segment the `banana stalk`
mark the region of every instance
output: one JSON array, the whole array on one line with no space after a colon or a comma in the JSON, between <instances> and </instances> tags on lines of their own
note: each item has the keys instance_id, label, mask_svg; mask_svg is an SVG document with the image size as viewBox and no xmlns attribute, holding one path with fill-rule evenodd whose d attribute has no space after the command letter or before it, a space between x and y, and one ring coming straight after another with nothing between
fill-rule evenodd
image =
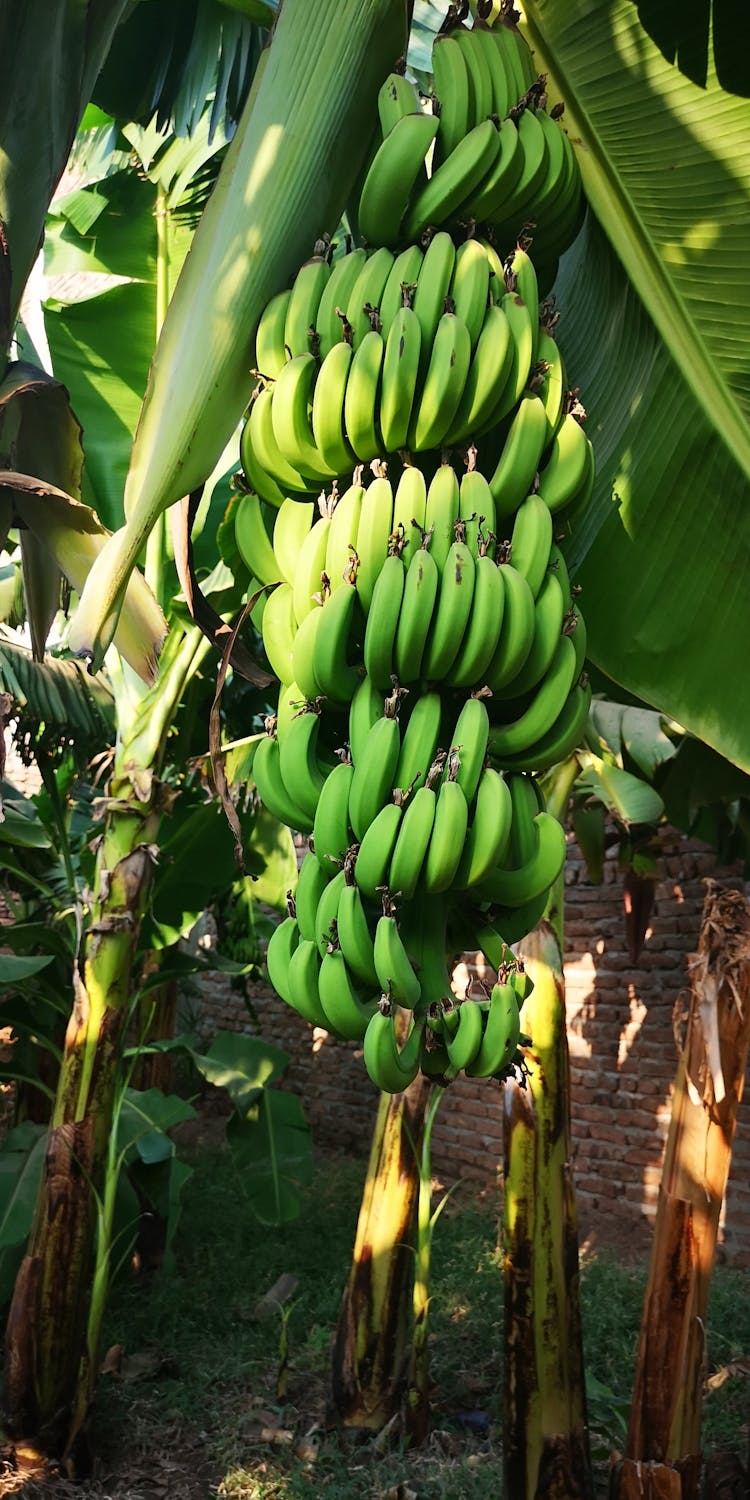
<instances>
[{"instance_id":1,"label":"banana stalk","mask_svg":"<svg viewBox=\"0 0 750 1500\"><path fill-rule=\"evenodd\" d=\"M265 304L290 281L321 235L335 232L367 149L379 86L406 46L406 0L320 0L312 17L308 0L285 0L269 47L263 55L243 115L181 273L161 333L136 434L125 493L126 527L116 533L93 569L75 618L70 644L100 661L113 633L126 581L155 521L164 509L203 484L240 418L251 394L255 329Z\"/></svg>"},{"instance_id":2,"label":"banana stalk","mask_svg":"<svg viewBox=\"0 0 750 1500\"><path fill-rule=\"evenodd\" d=\"M48 1457L63 1458L74 1471L75 1444L88 1410L98 1366L98 1340L108 1272L108 1256L96 1256L97 1205L104 1205L102 1223L111 1217L111 1186L107 1174L124 1032L129 1018L134 956L150 888L155 842L163 807L170 805L156 775L168 732L187 682L210 647L195 626L182 635L176 630L170 637L170 660L164 676L148 691L115 655L111 667L122 737L106 801L81 968L74 971L74 1003L67 1029L34 1225L15 1286L6 1331L6 1426L29 1463ZM90 1309L94 1273L94 1317Z\"/></svg>"},{"instance_id":3,"label":"banana stalk","mask_svg":"<svg viewBox=\"0 0 750 1500\"><path fill-rule=\"evenodd\" d=\"M708 884L697 954L690 960L691 996L685 1041L678 1065L645 1295L625 1456L611 1474L612 1500L633 1500L636 1495L671 1495L676 1500L698 1500L701 1472L701 1406L708 1299L721 1210L729 1172L738 1105L742 1092L750 1040L750 905L741 892Z\"/></svg>"},{"instance_id":4,"label":"banana stalk","mask_svg":"<svg viewBox=\"0 0 750 1500\"><path fill-rule=\"evenodd\" d=\"M435 1118L444 1094L444 1089L435 1089L426 1112L419 1169L419 1188L413 1300L413 1325L408 1388L405 1410L405 1430L412 1443L418 1445L426 1440L429 1427L429 1352L428 1339L432 1235L437 1218L448 1199L447 1193L433 1212L432 1204L431 1140Z\"/></svg>"},{"instance_id":5,"label":"banana stalk","mask_svg":"<svg viewBox=\"0 0 750 1500\"><path fill-rule=\"evenodd\" d=\"M522 943L523 957L534 986L522 1009L522 1027L532 1038L533 1063L525 1091L512 1081L504 1089L505 1174L503 1235L505 1298L505 1388L503 1449L506 1494L525 1500L564 1494L571 1500L593 1500L593 1484L587 1434L579 1296L577 1218L570 1162L569 1075L561 949L551 925L545 921ZM562 878L550 899L562 924Z\"/></svg>"},{"instance_id":6,"label":"banana stalk","mask_svg":"<svg viewBox=\"0 0 750 1500\"><path fill-rule=\"evenodd\" d=\"M332 1355L330 1406L335 1420L343 1426L380 1432L400 1414L407 1372L413 1269L412 1247L420 1186L419 1157L427 1106L432 1085L421 1073L405 1092L395 1095L381 1094L358 1222L351 1270L342 1301Z\"/></svg>"}]
</instances>

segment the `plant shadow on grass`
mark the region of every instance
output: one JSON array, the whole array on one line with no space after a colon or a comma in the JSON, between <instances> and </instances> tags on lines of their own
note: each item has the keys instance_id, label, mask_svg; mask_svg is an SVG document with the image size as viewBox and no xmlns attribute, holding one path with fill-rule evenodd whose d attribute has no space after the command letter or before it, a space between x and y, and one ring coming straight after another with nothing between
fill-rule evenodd
<instances>
[{"instance_id":1,"label":"plant shadow on grass","mask_svg":"<svg viewBox=\"0 0 750 1500\"><path fill-rule=\"evenodd\" d=\"M464 1185L448 1205L435 1235L431 1347L433 1386L432 1435L420 1453L371 1442L357 1447L325 1429L330 1343L349 1266L366 1161L330 1157L320 1164L301 1219L281 1229L265 1229L254 1220L227 1152L205 1149L194 1156L195 1175L187 1189L174 1273L148 1272L122 1280L113 1292L104 1339L123 1350L119 1373L100 1380L92 1431L96 1468L87 1492L98 1500L202 1500L213 1495L233 1500L295 1500L322 1492L332 1500L454 1500L496 1500L501 1491L502 1286L494 1199ZM582 1295L593 1443L603 1495L609 1449L623 1440L647 1267L623 1267L610 1255L583 1259ZM741 1358L750 1348L750 1273L716 1267L708 1337L708 1372L730 1367L728 1377L709 1392L705 1404L705 1447L729 1445L743 1451L748 1390ZM284 1272L298 1279L286 1311L256 1316L257 1303ZM288 1389L283 1402L276 1398L282 1321L289 1339ZM23 1496L66 1497L83 1493L63 1483L25 1486Z\"/></svg>"}]
</instances>

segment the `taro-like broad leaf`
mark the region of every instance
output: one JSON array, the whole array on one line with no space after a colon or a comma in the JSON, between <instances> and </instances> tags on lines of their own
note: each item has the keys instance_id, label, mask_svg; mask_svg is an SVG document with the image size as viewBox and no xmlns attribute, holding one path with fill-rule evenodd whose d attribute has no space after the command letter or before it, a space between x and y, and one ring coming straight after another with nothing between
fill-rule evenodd
<instances>
[{"instance_id":1,"label":"taro-like broad leaf","mask_svg":"<svg viewBox=\"0 0 750 1500\"><path fill-rule=\"evenodd\" d=\"M227 1124L227 1139L251 1206L261 1223L270 1226L279 1225L298 1217L301 1209L300 1188L310 1182L312 1173L311 1133L305 1121L300 1100L295 1094L268 1088L264 1093L254 1118L241 1119L235 1114Z\"/></svg>"},{"instance_id":2,"label":"taro-like broad leaf","mask_svg":"<svg viewBox=\"0 0 750 1500\"><path fill-rule=\"evenodd\" d=\"M206 1055L194 1054L193 1061L200 1072L211 1083L226 1090L239 1116L243 1118L257 1105L267 1086L281 1077L289 1062L289 1055L282 1050L256 1037L234 1032L217 1032Z\"/></svg>"}]
</instances>

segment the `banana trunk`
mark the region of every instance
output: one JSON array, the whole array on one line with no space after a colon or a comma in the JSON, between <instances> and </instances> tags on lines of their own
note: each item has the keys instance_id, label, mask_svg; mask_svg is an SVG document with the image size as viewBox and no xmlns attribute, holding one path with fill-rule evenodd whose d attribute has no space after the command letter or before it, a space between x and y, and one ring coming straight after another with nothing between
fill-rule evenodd
<instances>
[{"instance_id":1,"label":"banana trunk","mask_svg":"<svg viewBox=\"0 0 750 1500\"><path fill-rule=\"evenodd\" d=\"M621 1500L644 1494L698 1500L701 1467L700 1446L701 1396L707 1305L720 1213L728 1177L737 1110L742 1092L750 1042L750 905L740 892L709 885L704 905L698 952L690 961L691 997L684 1047L679 1060L646 1289L625 1458L612 1475L611 1495Z\"/></svg>"},{"instance_id":2,"label":"banana trunk","mask_svg":"<svg viewBox=\"0 0 750 1500\"><path fill-rule=\"evenodd\" d=\"M203 485L241 417L253 389L254 341L260 314L270 298L288 284L323 233L334 234L370 142L379 86L406 46L406 0L320 0L312 14L309 0L285 0L213 193L197 231L162 328L137 429L125 492L126 528L116 534L91 574L76 615L71 638L75 650L91 651L98 662L113 632L127 576L161 511Z\"/></svg>"},{"instance_id":3,"label":"banana trunk","mask_svg":"<svg viewBox=\"0 0 750 1500\"><path fill-rule=\"evenodd\" d=\"M516 1500L535 1500L564 1494L568 1500L593 1500L593 1487L587 1434L580 1316L576 1206L570 1168L569 1073L561 951L552 927L545 921L523 942L523 956L534 987L522 1010L522 1029L532 1036L534 1061L525 1091L513 1082L506 1083L504 1093L505 1170L503 1232L505 1299L505 1386L503 1451L506 1493ZM553 898L559 920L562 896L559 889Z\"/></svg>"},{"instance_id":4,"label":"banana trunk","mask_svg":"<svg viewBox=\"0 0 750 1500\"><path fill-rule=\"evenodd\" d=\"M400 1413L407 1379L413 1274L413 1244L420 1185L419 1162L426 1110L432 1085L421 1074L405 1092L397 1095L381 1094L356 1234L352 1265L339 1316L333 1351L330 1401L332 1416L341 1425L379 1432Z\"/></svg>"},{"instance_id":5,"label":"banana trunk","mask_svg":"<svg viewBox=\"0 0 750 1500\"><path fill-rule=\"evenodd\" d=\"M102 1194L123 1033L127 1018L133 957L150 884L152 846L160 817L156 790L142 802L127 777L120 776L112 785L104 832L98 854L90 926L85 940L83 974L74 976L74 1006L68 1025L34 1226L15 1286L6 1331L6 1427L29 1462L46 1457L68 1457L77 1432L72 1413L81 1408L79 1391L92 1389L97 1351L86 1352L88 1301L93 1266L98 1195Z\"/></svg>"}]
</instances>

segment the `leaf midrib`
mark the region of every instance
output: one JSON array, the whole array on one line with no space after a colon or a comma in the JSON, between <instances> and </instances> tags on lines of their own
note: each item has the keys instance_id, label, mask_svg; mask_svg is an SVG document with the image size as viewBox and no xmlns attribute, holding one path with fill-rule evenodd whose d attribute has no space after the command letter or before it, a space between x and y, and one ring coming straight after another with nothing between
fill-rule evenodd
<instances>
[{"instance_id":1,"label":"leaf midrib","mask_svg":"<svg viewBox=\"0 0 750 1500\"><path fill-rule=\"evenodd\" d=\"M625 189L600 136L575 91L567 71L545 43L544 31L532 15L528 0L524 7L525 28L565 102L566 115L587 147L579 156L587 196L594 211L601 205L618 216L618 238L609 236L606 219L597 214L603 229L625 271L702 410L746 477L750 480L750 431L735 397L697 329L690 308L669 277L653 240L629 193Z\"/></svg>"}]
</instances>

